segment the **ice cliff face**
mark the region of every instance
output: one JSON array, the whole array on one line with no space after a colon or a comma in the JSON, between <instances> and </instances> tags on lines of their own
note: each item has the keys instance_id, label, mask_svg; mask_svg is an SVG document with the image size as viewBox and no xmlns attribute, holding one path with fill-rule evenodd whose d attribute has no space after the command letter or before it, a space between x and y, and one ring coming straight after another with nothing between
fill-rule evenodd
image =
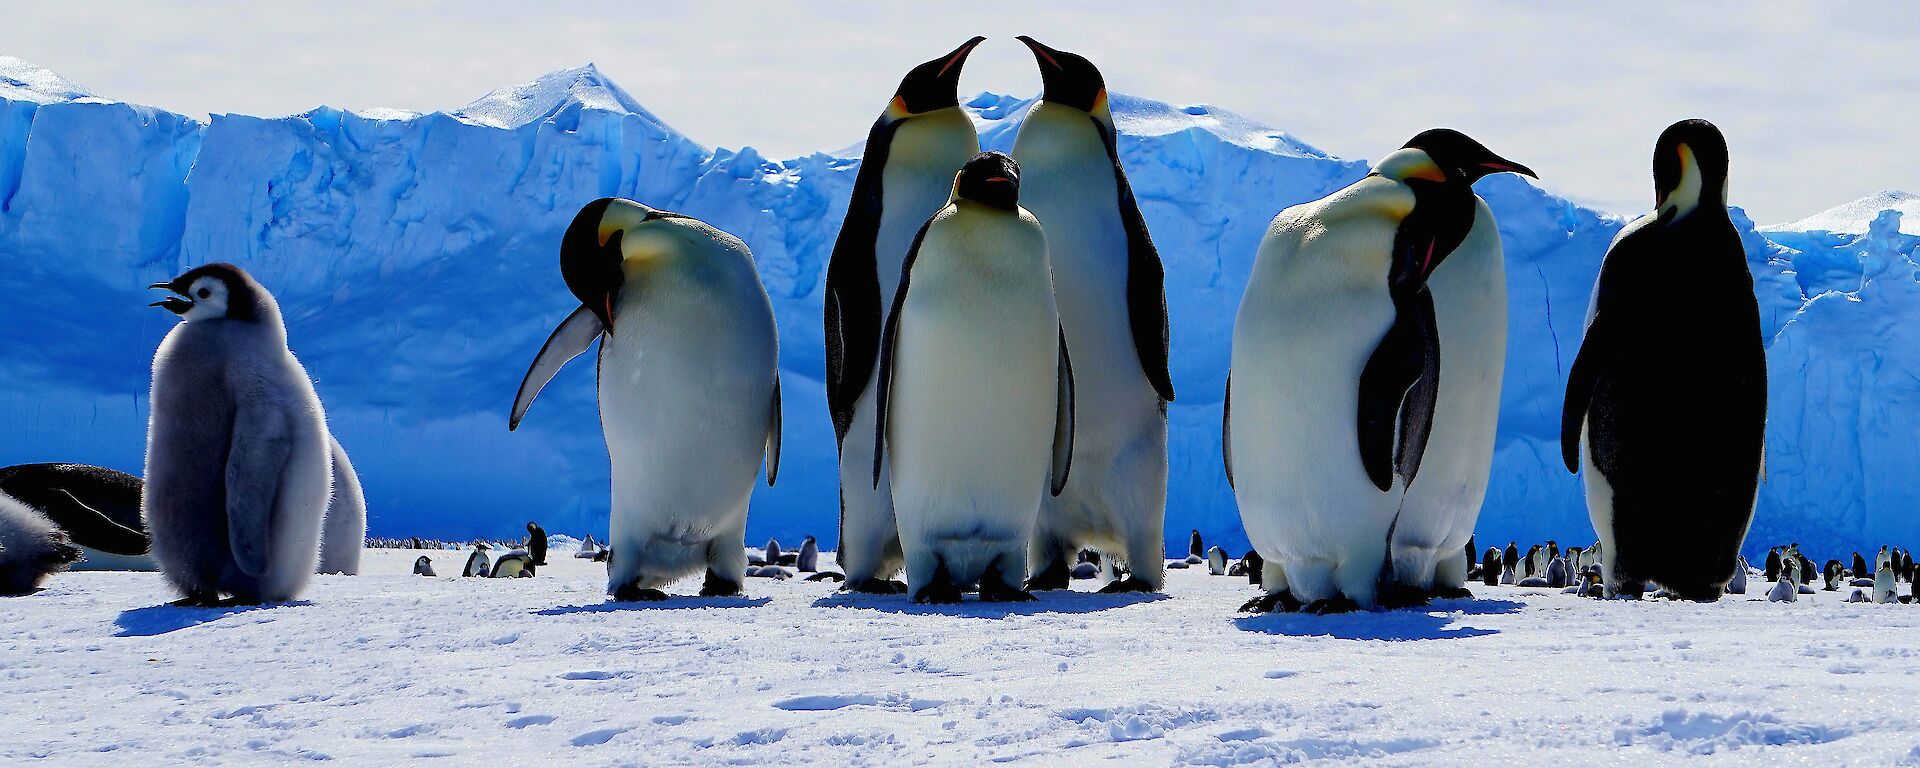
<instances>
[{"instance_id":1,"label":"ice cliff face","mask_svg":"<svg viewBox=\"0 0 1920 768\"><path fill-rule=\"evenodd\" d=\"M281 298L294 348L316 378L336 431L356 455L376 535L509 536L531 518L552 530L605 532L607 471L589 365L577 364L557 377L516 434L505 432L505 414L524 368L572 301L557 273L557 241L574 212L588 200L613 194L701 217L752 245L780 322L787 422L782 482L755 497L748 540L834 534L837 509L831 429L824 402L820 306L825 264L858 166L858 149L781 161L747 150L707 149L677 132L590 65L499 90L455 112L346 111L325 107L279 119L217 114L209 122L103 99L28 63L0 57L0 447L0 464L52 459L94 462L139 471L150 355L174 318L149 308L143 286L209 260L245 265ZM1909 509L1920 489L1904 471L1920 454L1920 353L1914 235L1899 232L1906 196L1850 204L1797 224L1757 231L1740 215L1772 348L1773 426L1755 540L1852 547L1920 534ZM1170 541L1195 527L1234 550L1246 545L1219 460L1219 418L1233 314L1266 222L1283 207L1319 197L1364 175L1367 163L1332 157L1288 135L1210 106L1178 106L1115 94L1122 158L1166 263L1177 402L1171 409ZM1624 219L1567 202L1519 178L1495 177L1479 186L1499 220L1507 254L1512 326L1496 467L1480 529L1490 538L1583 540L1591 535L1576 481L1558 466L1559 401L1601 255ZM968 102L988 148L1008 149L1029 101L985 94Z\"/></svg>"}]
</instances>

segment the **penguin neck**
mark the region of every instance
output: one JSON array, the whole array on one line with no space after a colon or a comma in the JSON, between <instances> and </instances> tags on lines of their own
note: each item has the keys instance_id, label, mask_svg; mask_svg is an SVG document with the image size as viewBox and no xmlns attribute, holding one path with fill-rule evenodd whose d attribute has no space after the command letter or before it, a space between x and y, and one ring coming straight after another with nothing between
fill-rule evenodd
<instances>
[{"instance_id":1,"label":"penguin neck","mask_svg":"<svg viewBox=\"0 0 1920 768\"><path fill-rule=\"evenodd\" d=\"M1680 177L1674 188L1663 195L1658 202L1657 216L1679 219L1689 216L1704 205L1711 204L1724 207L1725 193L1725 183L1724 176L1717 186L1709 183L1692 152L1684 152Z\"/></svg>"},{"instance_id":2,"label":"penguin neck","mask_svg":"<svg viewBox=\"0 0 1920 768\"><path fill-rule=\"evenodd\" d=\"M1388 155L1375 166L1373 173L1397 181L1407 181L1413 179L1440 182L1445 182L1447 178L1444 172L1425 151L1415 148L1403 148Z\"/></svg>"}]
</instances>

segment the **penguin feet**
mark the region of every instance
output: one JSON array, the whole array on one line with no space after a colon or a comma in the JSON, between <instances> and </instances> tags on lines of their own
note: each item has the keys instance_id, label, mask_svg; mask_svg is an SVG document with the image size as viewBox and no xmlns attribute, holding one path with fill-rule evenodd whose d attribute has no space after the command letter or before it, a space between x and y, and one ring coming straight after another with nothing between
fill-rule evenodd
<instances>
[{"instance_id":1,"label":"penguin feet","mask_svg":"<svg viewBox=\"0 0 1920 768\"><path fill-rule=\"evenodd\" d=\"M912 595L912 602L922 604L958 604L962 602L963 592L959 586L951 583L942 581L927 586Z\"/></svg>"},{"instance_id":2,"label":"penguin feet","mask_svg":"<svg viewBox=\"0 0 1920 768\"><path fill-rule=\"evenodd\" d=\"M1434 599L1471 599L1474 595L1470 590L1463 586L1450 587L1436 586L1431 589L1429 595Z\"/></svg>"},{"instance_id":3,"label":"penguin feet","mask_svg":"<svg viewBox=\"0 0 1920 768\"><path fill-rule=\"evenodd\" d=\"M1389 584L1381 587L1378 599L1381 606L1390 609L1400 609L1422 607L1429 604L1431 597L1427 591L1401 584Z\"/></svg>"},{"instance_id":4,"label":"penguin feet","mask_svg":"<svg viewBox=\"0 0 1920 768\"><path fill-rule=\"evenodd\" d=\"M1115 580L1100 589L1098 593L1105 594L1153 593L1158 591L1154 586L1144 580L1128 576L1127 578Z\"/></svg>"},{"instance_id":5,"label":"penguin feet","mask_svg":"<svg viewBox=\"0 0 1920 768\"><path fill-rule=\"evenodd\" d=\"M982 602L1004 603L1009 602L1032 602L1038 600L1031 592L1006 585L988 581L982 583L979 593Z\"/></svg>"},{"instance_id":6,"label":"penguin feet","mask_svg":"<svg viewBox=\"0 0 1920 768\"><path fill-rule=\"evenodd\" d=\"M815 573L805 578L804 581L815 582L826 581L845 582L845 576L837 572L829 572Z\"/></svg>"},{"instance_id":7,"label":"penguin feet","mask_svg":"<svg viewBox=\"0 0 1920 768\"><path fill-rule=\"evenodd\" d=\"M631 584L627 584L614 591L612 596L614 600L622 602L656 602L668 599L668 595L663 591L656 589L643 589Z\"/></svg>"},{"instance_id":8,"label":"penguin feet","mask_svg":"<svg viewBox=\"0 0 1920 768\"><path fill-rule=\"evenodd\" d=\"M738 596L742 594L741 584L737 581L727 579L714 571L708 570L700 593L701 597L725 597Z\"/></svg>"},{"instance_id":9,"label":"penguin feet","mask_svg":"<svg viewBox=\"0 0 1920 768\"><path fill-rule=\"evenodd\" d=\"M207 608L220 607L221 601L216 593L208 592L191 592L186 596L168 604L173 607L192 608Z\"/></svg>"},{"instance_id":10,"label":"penguin feet","mask_svg":"<svg viewBox=\"0 0 1920 768\"><path fill-rule=\"evenodd\" d=\"M1065 560L1056 558L1047 566L1027 580L1025 588L1031 591L1063 590L1069 588L1071 577L1071 571Z\"/></svg>"},{"instance_id":11,"label":"penguin feet","mask_svg":"<svg viewBox=\"0 0 1920 768\"><path fill-rule=\"evenodd\" d=\"M850 582L844 588L849 591L868 594L892 595L908 593L908 586L903 582L896 580L870 578L857 584Z\"/></svg>"},{"instance_id":12,"label":"penguin feet","mask_svg":"<svg viewBox=\"0 0 1920 768\"><path fill-rule=\"evenodd\" d=\"M1265 594L1247 602L1241 606L1240 612L1265 613L1279 611L1291 613L1299 611L1303 605L1288 591L1282 591L1277 593Z\"/></svg>"},{"instance_id":13,"label":"penguin feet","mask_svg":"<svg viewBox=\"0 0 1920 768\"><path fill-rule=\"evenodd\" d=\"M1328 615L1353 612L1359 610L1359 605L1342 594L1334 597L1320 599L1306 605L1303 611L1315 615Z\"/></svg>"}]
</instances>

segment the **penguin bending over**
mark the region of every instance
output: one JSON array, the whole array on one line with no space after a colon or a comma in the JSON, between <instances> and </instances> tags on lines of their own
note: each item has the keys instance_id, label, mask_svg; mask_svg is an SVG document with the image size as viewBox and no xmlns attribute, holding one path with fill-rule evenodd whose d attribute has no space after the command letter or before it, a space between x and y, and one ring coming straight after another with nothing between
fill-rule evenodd
<instances>
[{"instance_id":1,"label":"penguin bending over","mask_svg":"<svg viewBox=\"0 0 1920 768\"><path fill-rule=\"evenodd\" d=\"M1271 564L1285 573L1286 584L1268 583L1268 597L1248 603L1249 610L1269 610L1286 588L1316 613L1376 607L1382 580L1395 604L1424 600L1439 560L1465 542L1472 526L1456 527L1451 504L1424 505L1413 518L1401 514L1409 486L1417 477L1436 416L1436 400L1443 385L1443 341L1428 280L1469 238L1493 236L1489 215L1470 187L1473 182L1495 171L1530 173L1454 130L1438 129L1422 133L1382 160L1367 177L1321 200L1289 208L1275 217L1258 253L1235 324L1225 435L1232 464L1257 466L1258 471L1232 473L1245 528ZM1446 482L1459 482L1463 474L1449 467ZM1389 546L1408 555L1392 560Z\"/></svg>"},{"instance_id":2,"label":"penguin bending over","mask_svg":"<svg viewBox=\"0 0 1920 768\"><path fill-rule=\"evenodd\" d=\"M1765 580L1769 582L1777 582L1783 570L1784 561L1779 546L1770 549L1765 562Z\"/></svg>"},{"instance_id":3,"label":"penguin bending over","mask_svg":"<svg viewBox=\"0 0 1920 768\"><path fill-rule=\"evenodd\" d=\"M1853 554L1851 571L1850 575L1855 578L1863 577L1869 572L1864 558L1860 552L1856 551Z\"/></svg>"},{"instance_id":4,"label":"penguin bending over","mask_svg":"<svg viewBox=\"0 0 1920 768\"><path fill-rule=\"evenodd\" d=\"M528 533L528 551L534 566L545 566L549 545L549 540L547 532L535 522L529 521L526 526Z\"/></svg>"},{"instance_id":5,"label":"penguin bending over","mask_svg":"<svg viewBox=\"0 0 1920 768\"><path fill-rule=\"evenodd\" d=\"M1500 583L1503 567L1501 560L1501 551L1495 547L1489 547L1484 554L1480 571L1483 585L1491 587L1496 586Z\"/></svg>"},{"instance_id":6,"label":"penguin bending over","mask_svg":"<svg viewBox=\"0 0 1920 768\"><path fill-rule=\"evenodd\" d=\"M345 451L336 438L329 436L333 484L332 494L324 517L319 562L317 572L323 574L358 575L365 540L367 511L362 487Z\"/></svg>"},{"instance_id":7,"label":"penguin bending over","mask_svg":"<svg viewBox=\"0 0 1920 768\"><path fill-rule=\"evenodd\" d=\"M1022 170L1021 202L1044 226L1065 342L1076 360L1076 406L1085 416L1075 437L1076 471L1059 494L1044 501L1032 545L1033 589L1064 589L1074 553L1085 546L1098 549L1129 567L1129 578L1107 584L1101 592L1158 592L1164 584L1167 465L1167 406L1175 397L1169 373L1169 333L1162 264L1120 160L1118 136L1102 73L1089 59L1021 36L1041 72L1044 93L1023 119L1011 151ZM1206 551L1195 531L1187 557L1189 566L1202 563Z\"/></svg>"},{"instance_id":8,"label":"penguin bending over","mask_svg":"<svg viewBox=\"0 0 1920 768\"><path fill-rule=\"evenodd\" d=\"M37 511L62 530L83 555L80 560L71 564L70 570L83 571L111 570L152 571L159 569L151 555L151 541L140 512L143 483L139 478L107 468L82 464L46 463L0 467L0 492Z\"/></svg>"},{"instance_id":9,"label":"penguin bending over","mask_svg":"<svg viewBox=\"0 0 1920 768\"><path fill-rule=\"evenodd\" d=\"M958 79L969 54L985 38L975 37L946 55L909 70L868 136L849 206L827 268L824 303L827 398L839 450L840 526L836 558L846 575L844 589L874 593L903 593L906 585L891 579L904 565L893 508L888 468L883 462L879 487L871 482L875 397L882 337L905 258L923 224L947 204L954 173L979 151L977 131L957 100Z\"/></svg>"},{"instance_id":10,"label":"penguin bending over","mask_svg":"<svg viewBox=\"0 0 1920 768\"><path fill-rule=\"evenodd\" d=\"M54 574L64 570L82 557L82 550L71 543L67 534L37 510L4 493L0 493L0 596L11 596L31 593Z\"/></svg>"},{"instance_id":11,"label":"penguin bending over","mask_svg":"<svg viewBox=\"0 0 1920 768\"><path fill-rule=\"evenodd\" d=\"M1568 470L1583 474L1591 519L1605 547L1606 584L1611 594L1637 598L1644 582L1654 581L1679 598L1712 602L1723 593L1751 521L1762 467L1766 413L1766 364L1758 307L1742 241L1727 212L1727 144L1718 129L1702 119L1676 122L1661 135L1653 155L1657 209L1625 227L1606 253L1590 306L1585 338L1571 368L1562 421L1562 454ZM1688 285L1689 300L1672 313L1660 298L1674 284Z\"/></svg>"},{"instance_id":12,"label":"penguin bending over","mask_svg":"<svg viewBox=\"0 0 1920 768\"><path fill-rule=\"evenodd\" d=\"M1054 300L1046 237L1037 219L1018 205L1021 175L1012 157L989 151L970 160L957 174L950 203L926 222L906 259L882 346L872 481L878 487L885 459L891 461L892 494L914 602L958 602L964 589L977 584L983 601L1033 600L1024 588L1029 544L1043 497L1061 492L1069 477L1074 435L1074 376Z\"/></svg>"},{"instance_id":13,"label":"penguin bending over","mask_svg":"<svg viewBox=\"0 0 1920 768\"><path fill-rule=\"evenodd\" d=\"M503 555L495 561L490 572L486 575L490 578L528 578L536 576L536 568L529 553L524 550L513 550Z\"/></svg>"},{"instance_id":14,"label":"penguin bending over","mask_svg":"<svg viewBox=\"0 0 1920 768\"><path fill-rule=\"evenodd\" d=\"M307 373L290 351L280 309L271 294L240 267L219 263L193 268L171 281L150 286L176 294L152 304L182 317L155 351L142 511L152 539L154 557L167 581L185 596L177 605L251 604L292 600L306 587L318 565L323 521L333 495L333 445L321 404Z\"/></svg>"},{"instance_id":15,"label":"penguin bending over","mask_svg":"<svg viewBox=\"0 0 1920 768\"><path fill-rule=\"evenodd\" d=\"M658 210L630 200L606 198L585 205L562 237L560 260L563 279L580 304L557 328L532 365L516 399L508 427L515 428L539 391L565 363L600 341L597 374L601 419L611 462L611 505L608 592L618 601L666 599L661 587L705 568L704 596L739 595L746 568L744 537L749 499L764 456L766 483L773 485L779 468L781 421L776 329L772 307L748 247L741 240L689 216Z\"/></svg>"}]
</instances>

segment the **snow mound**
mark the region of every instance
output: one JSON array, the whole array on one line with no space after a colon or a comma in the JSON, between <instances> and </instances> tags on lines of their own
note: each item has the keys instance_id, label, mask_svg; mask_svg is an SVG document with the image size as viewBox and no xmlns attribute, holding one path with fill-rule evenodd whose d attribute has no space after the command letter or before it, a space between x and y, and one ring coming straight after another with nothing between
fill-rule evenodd
<instances>
[{"instance_id":1,"label":"snow mound","mask_svg":"<svg viewBox=\"0 0 1920 768\"><path fill-rule=\"evenodd\" d=\"M1896 190L1887 190L1846 203L1793 222L1762 227L1762 232L1821 232L1837 234L1866 234L1872 223L1883 211L1891 210L1898 211L1911 222L1901 227L1900 232L1907 235L1920 235L1920 195Z\"/></svg>"}]
</instances>

